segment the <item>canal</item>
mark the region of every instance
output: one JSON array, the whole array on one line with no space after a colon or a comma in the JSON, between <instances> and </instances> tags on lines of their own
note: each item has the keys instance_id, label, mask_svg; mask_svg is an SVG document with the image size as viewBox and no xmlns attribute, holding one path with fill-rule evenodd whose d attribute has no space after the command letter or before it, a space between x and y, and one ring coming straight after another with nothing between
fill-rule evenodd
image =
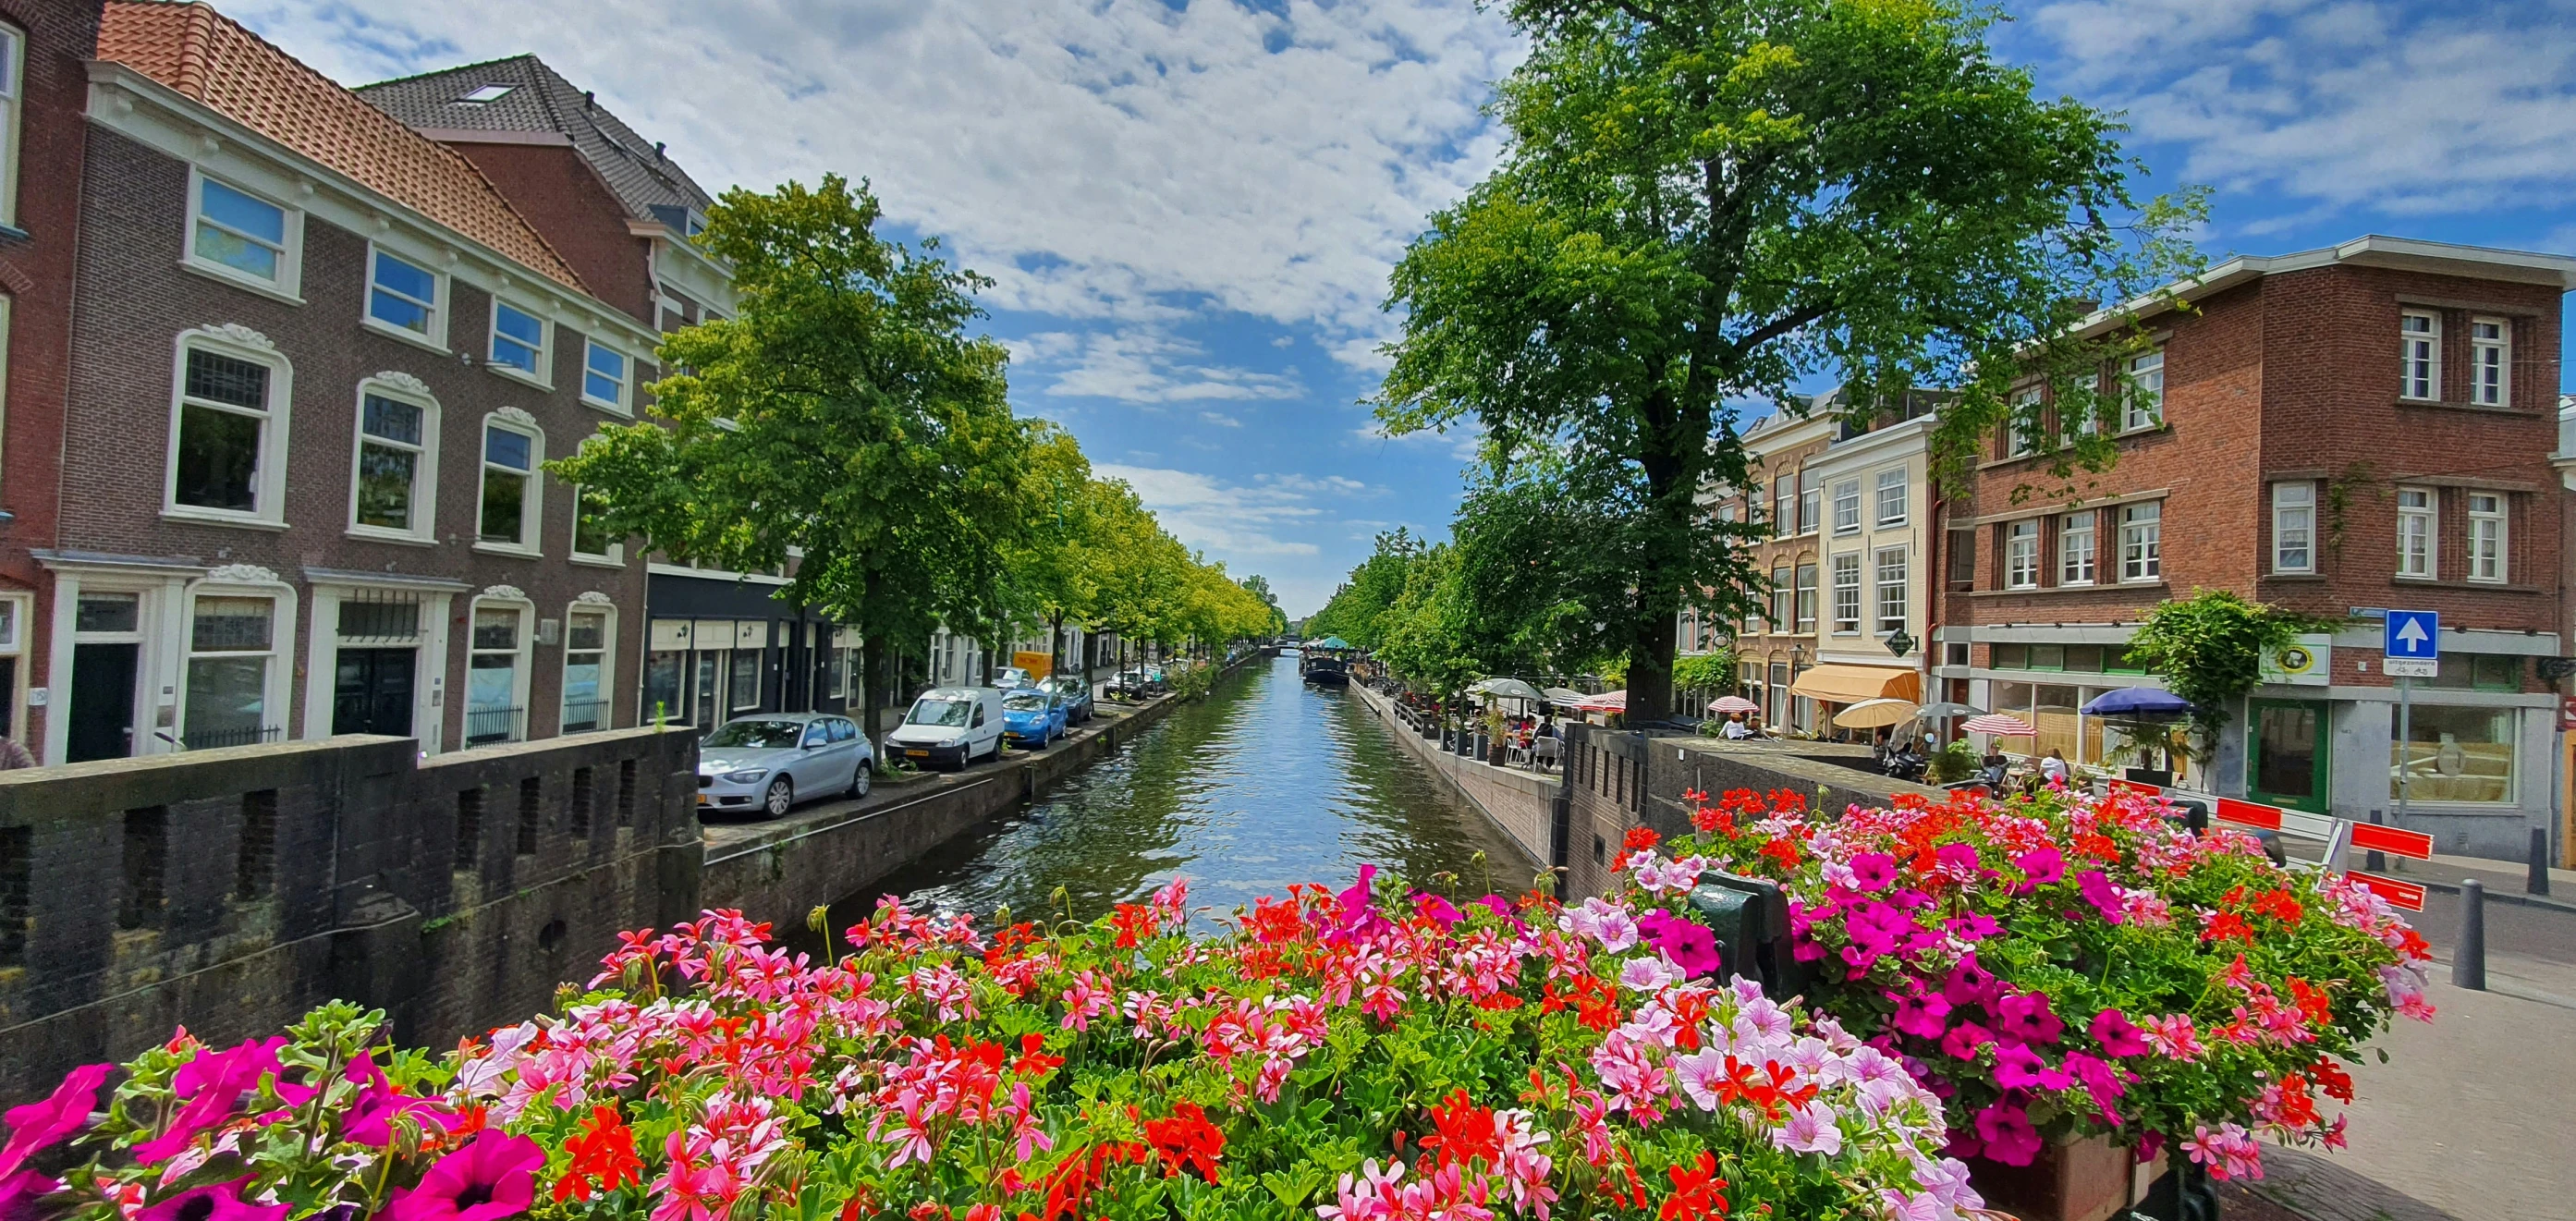
<instances>
[{"instance_id":1,"label":"canal","mask_svg":"<svg viewBox=\"0 0 2576 1221\"><path fill-rule=\"evenodd\" d=\"M916 906L989 915L1003 905L1022 918L1048 909L1057 888L1065 890L1075 917L1091 919L1115 903L1140 899L1175 876L1189 879L1192 903L1223 913L1301 881L1346 886L1364 862L1423 883L1445 872L1473 894L1527 890L1537 866L1513 842L1391 738L1389 730L1354 694L1304 685L1294 657L1280 657L1228 676L1205 700L1180 708L1120 750L1030 805L985 823L833 911L836 927L871 910L878 894L897 893Z\"/></svg>"}]
</instances>

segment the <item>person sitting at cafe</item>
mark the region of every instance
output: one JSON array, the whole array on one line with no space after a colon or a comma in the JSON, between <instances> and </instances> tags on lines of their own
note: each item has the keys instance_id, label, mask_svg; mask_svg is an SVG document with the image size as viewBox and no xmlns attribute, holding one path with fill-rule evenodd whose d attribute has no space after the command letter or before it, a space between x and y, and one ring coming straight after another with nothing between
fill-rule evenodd
<instances>
[{"instance_id":1,"label":"person sitting at cafe","mask_svg":"<svg viewBox=\"0 0 2576 1221\"><path fill-rule=\"evenodd\" d=\"M2000 789L2004 782L2010 762L1997 746L1989 746L1989 752L1982 758L1980 780L1992 788Z\"/></svg>"},{"instance_id":2,"label":"person sitting at cafe","mask_svg":"<svg viewBox=\"0 0 2576 1221\"><path fill-rule=\"evenodd\" d=\"M2064 783L2069 777L2070 766L2059 748L2052 747L2040 764L2041 778L2050 783Z\"/></svg>"},{"instance_id":3,"label":"person sitting at cafe","mask_svg":"<svg viewBox=\"0 0 2576 1221\"><path fill-rule=\"evenodd\" d=\"M1752 727L1748 725L1744 714L1736 713L1724 724L1723 735L1727 740L1744 740L1754 738L1756 734Z\"/></svg>"}]
</instances>

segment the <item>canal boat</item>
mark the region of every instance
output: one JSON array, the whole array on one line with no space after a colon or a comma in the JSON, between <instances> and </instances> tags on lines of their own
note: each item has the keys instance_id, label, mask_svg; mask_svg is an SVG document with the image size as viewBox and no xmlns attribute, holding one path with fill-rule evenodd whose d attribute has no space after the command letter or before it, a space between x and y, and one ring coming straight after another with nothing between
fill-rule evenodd
<instances>
[{"instance_id":1,"label":"canal boat","mask_svg":"<svg viewBox=\"0 0 2576 1221\"><path fill-rule=\"evenodd\" d=\"M1306 683L1319 686L1346 686L1349 681L1347 662L1343 655L1353 650L1354 646L1334 635L1322 641L1305 644L1300 651L1300 673Z\"/></svg>"}]
</instances>

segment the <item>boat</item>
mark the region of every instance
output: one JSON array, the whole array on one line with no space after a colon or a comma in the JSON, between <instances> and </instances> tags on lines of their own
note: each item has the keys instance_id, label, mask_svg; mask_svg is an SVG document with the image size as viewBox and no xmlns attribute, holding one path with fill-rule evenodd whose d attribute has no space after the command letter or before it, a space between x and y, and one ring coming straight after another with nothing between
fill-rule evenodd
<instances>
[{"instance_id":1,"label":"boat","mask_svg":"<svg viewBox=\"0 0 2576 1221\"><path fill-rule=\"evenodd\" d=\"M1346 686L1349 681L1347 662L1343 654L1354 651L1354 647L1336 635L1322 641L1305 643L1300 650L1299 668L1304 682L1319 686Z\"/></svg>"}]
</instances>

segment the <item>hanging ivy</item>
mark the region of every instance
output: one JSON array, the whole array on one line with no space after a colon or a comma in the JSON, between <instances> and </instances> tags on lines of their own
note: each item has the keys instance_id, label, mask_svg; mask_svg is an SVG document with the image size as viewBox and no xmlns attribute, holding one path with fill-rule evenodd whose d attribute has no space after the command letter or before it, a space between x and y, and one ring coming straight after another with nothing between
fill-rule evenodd
<instances>
[{"instance_id":1,"label":"hanging ivy","mask_svg":"<svg viewBox=\"0 0 2576 1221\"><path fill-rule=\"evenodd\" d=\"M2130 656L2160 676L2170 690L2194 706L2191 719L2197 741L2188 753L2205 761L2229 717L2228 709L2260 684L2264 657L2293 643L2299 634L2331 630L2339 621L2317 619L2247 599L2229 590L2197 590L2189 600L2167 600L2150 611L2128 646Z\"/></svg>"}]
</instances>

